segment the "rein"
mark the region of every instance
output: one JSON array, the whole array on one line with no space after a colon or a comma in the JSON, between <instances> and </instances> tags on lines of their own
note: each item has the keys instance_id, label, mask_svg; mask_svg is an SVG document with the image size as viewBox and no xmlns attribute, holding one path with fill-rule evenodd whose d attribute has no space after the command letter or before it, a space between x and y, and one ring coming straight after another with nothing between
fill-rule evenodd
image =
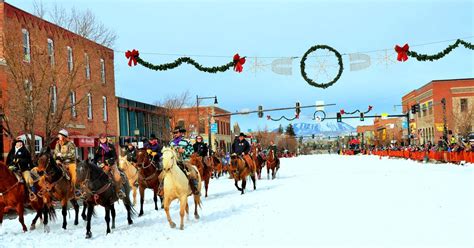
<instances>
[{"instance_id":1,"label":"rein","mask_svg":"<svg viewBox=\"0 0 474 248\"><path fill-rule=\"evenodd\" d=\"M17 186L20 182L18 181L6 190L2 192L0 192L0 196L2 196L2 198L5 196L3 195L7 193Z\"/></svg>"}]
</instances>

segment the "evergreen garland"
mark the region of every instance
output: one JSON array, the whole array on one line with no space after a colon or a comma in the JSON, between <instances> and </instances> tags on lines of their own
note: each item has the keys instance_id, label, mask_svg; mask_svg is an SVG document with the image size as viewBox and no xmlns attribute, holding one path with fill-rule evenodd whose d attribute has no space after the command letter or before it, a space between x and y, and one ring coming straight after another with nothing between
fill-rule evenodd
<instances>
[{"instance_id":1,"label":"evergreen garland","mask_svg":"<svg viewBox=\"0 0 474 248\"><path fill-rule=\"evenodd\" d=\"M236 65L236 61L233 61L221 66L207 67L201 65L194 60L189 57L181 57L170 63L155 65L150 63L143 60L139 57L136 57L136 59L137 63L149 69L157 71L164 71L168 70L173 69L179 66L183 63L186 63L192 65L197 69L200 71L211 73L224 72L232 68Z\"/></svg>"},{"instance_id":2,"label":"evergreen garland","mask_svg":"<svg viewBox=\"0 0 474 248\"><path fill-rule=\"evenodd\" d=\"M431 61L438 60L442 58L448 54L453 50L459 46L461 44L468 49L473 50L474 50L474 46L473 44L460 39L457 39L455 43L449 46L442 51L436 54L432 55L422 54L418 54L417 52L413 51L408 51L407 54L409 56L415 58L419 61Z\"/></svg>"},{"instance_id":3,"label":"evergreen garland","mask_svg":"<svg viewBox=\"0 0 474 248\"><path fill-rule=\"evenodd\" d=\"M282 116L279 118L272 118L269 114L267 117L268 120L277 121L279 121L283 119L287 120L288 121L292 121L299 118L299 115L296 115L292 118L287 118L286 116Z\"/></svg>"},{"instance_id":4,"label":"evergreen garland","mask_svg":"<svg viewBox=\"0 0 474 248\"><path fill-rule=\"evenodd\" d=\"M333 85L336 81L338 81L343 71L343 63L341 54L335 49L329 46L325 45L317 45L312 47L303 55L303 56L300 63L301 73L301 74L305 81L306 81L312 86L322 88L324 89L328 87ZM334 53L338 60L339 68L339 69L338 73L334 79L326 83L318 83L309 78L306 73L305 70L306 65L305 62L310 53L314 52L315 51L319 49L326 49Z\"/></svg>"}]
</instances>

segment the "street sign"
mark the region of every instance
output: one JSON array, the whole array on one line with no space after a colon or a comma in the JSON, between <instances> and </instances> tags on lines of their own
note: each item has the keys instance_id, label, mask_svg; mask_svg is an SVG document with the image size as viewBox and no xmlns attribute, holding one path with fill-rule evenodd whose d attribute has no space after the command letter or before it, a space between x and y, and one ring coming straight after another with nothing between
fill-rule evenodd
<instances>
[{"instance_id":1,"label":"street sign","mask_svg":"<svg viewBox=\"0 0 474 248\"><path fill-rule=\"evenodd\" d=\"M215 133L214 134L218 132L218 127L217 123L213 123L212 125L211 123L211 133Z\"/></svg>"}]
</instances>

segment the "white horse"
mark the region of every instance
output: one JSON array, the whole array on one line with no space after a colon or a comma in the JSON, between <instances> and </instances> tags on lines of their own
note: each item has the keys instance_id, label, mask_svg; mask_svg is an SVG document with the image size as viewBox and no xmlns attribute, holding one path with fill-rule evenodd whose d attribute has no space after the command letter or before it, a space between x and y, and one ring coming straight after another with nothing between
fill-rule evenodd
<instances>
[{"instance_id":1,"label":"white horse","mask_svg":"<svg viewBox=\"0 0 474 248\"><path fill-rule=\"evenodd\" d=\"M137 205L136 204L137 187L138 175L139 175L138 170L132 163L127 160L126 156L119 156L119 168L125 173L133 192L133 206Z\"/></svg>"},{"instance_id":2,"label":"white horse","mask_svg":"<svg viewBox=\"0 0 474 248\"><path fill-rule=\"evenodd\" d=\"M185 174L177 165L177 153L171 148L166 147L162 149L163 159L163 178L164 204L164 208L171 228L175 228L176 224L172 220L169 213L169 208L172 201L178 199L180 203L180 218L181 216L180 229L184 230L184 213L189 214L188 196L192 195L192 191L189 185L189 181ZM194 215L196 219L199 219L199 215L197 211L197 206L201 207L200 195L194 195L195 210ZM198 189L201 189L202 185L198 169L194 166L192 166L193 171L189 172L198 178Z\"/></svg>"}]
</instances>

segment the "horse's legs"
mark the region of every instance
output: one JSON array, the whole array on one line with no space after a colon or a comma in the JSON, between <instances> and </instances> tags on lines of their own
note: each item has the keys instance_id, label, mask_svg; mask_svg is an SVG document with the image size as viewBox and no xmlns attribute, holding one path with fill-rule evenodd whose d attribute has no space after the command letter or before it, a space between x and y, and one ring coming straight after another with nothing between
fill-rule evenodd
<instances>
[{"instance_id":1,"label":"horse's legs","mask_svg":"<svg viewBox=\"0 0 474 248\"><path fill-rule=\"evenodd\" d=\"M36 226L35 226L37 221L42 214L42 209L38 209L34 218L32 221L31 225L30 226L30 231L35 230Z\"/></svg>"},{"instance_id":2,"label":"horse's legs","mask_svg":"<svg viewBox=\"0 0 474 248\"><path fill-rule=\"evenodd\" d=\"M200 217L198 213L198 209L197 211L198 205L200 205L200 196L198 195L194 195L195 210L194 213L195 219L199 219Z\"/></svg>"},{"instance_id":3,"label":"horse's legs","mask_svg":"<svg viewBox=\"0 0 474 248\"><path fill-rule=\"evenodd\" d=\"M67 218L67 200L62 199L64 200L61 201L62 209L63 223L62 228L65 229L66 229L67 223L66 216Z\"/></svg>"},{"instance_id":4,"label":"horse's legs","mask_svg":"<svg viewBox=\"0 0 474 248\"><path fill-rule=\"evenodd\" d=\"M157 190L153 189L155 190L153 190L154 194L153 198L155 206L155 210L158 210L157 201L158 201L157 192L158 194Z\"/></svg>"},{"instance_id":5,"label":"horse's legs","mask_svg":"<svg viewBox=\"0 0 474 248\"><path fill-rule=\"evenodd\" d=\"M206 179L205 180L205 197L208 197L208 190L209 180L211 179L208 178Z\"/></svg>"},{"instance_id":6,"label":"horse's legs","mask_svg":"<svg viewBox=\"0 0 474 248\"><path fill-rule=\"evenodd\" d=\"M16 210L18 214L19 218L19 222L21 223L23 231L26 232L27 230L27 228L24 222L24 205L22 199L17 205ZM2 211L4 210L2 209L1 209Z\"/></svg>"},{"instance_id":7,"label":"horse's legs","mask_svg":"<svg viewBox=\"0 0 474 248\"><path fill-rule=\"evenodd\" d=\"M136 206L137 188L138 187L134 185L134 182L133 182L129 185L131 185L133 194L133 206Z\"/></svg>"},{"instance_id":8,"label":"horse's legs","mask_svg":"<svg viewBox=\"0 0 474 248\"><path fill-rule=\"evenodd\" d=\"M78 221L79 209L79 203L78 205L77 200L73 199L70 200L70 201L72 204L75 212L75 216L74 225L78 225Z\"/></svg>"},{"instance_id":9,"label":"horse's legs","mask_svg":"<svg viewBox=\"0 0 474 248\"><path fill-rule=\"evenodd\" d=\"M110 215L111 209L110 211L110 206L106 206L105 209L106 215L105 213L105 218L104 218L106 222L107 227L106 231L106 235L110 233L111 232L110 225Z\"/></svg>"},{"instance_id":10,"label":"horse's legs","mask_svg":"<svg viewBox=\"0 0 474 248\"><path fill-rule=\"evenodd\" d=\"M180 198L180 230L184 230L184 219L185 211L187 203L187 195L184 195L186 196Z\"/></svg>"},{"instance_id":11,"label":"horse's legs","mask_svg":"<svg viewBox=\"0 0 474 248\"><path fill-rule=\"evenodd\" d=\"M187 220L189 220L189 205L186 201L186 208L185 209Z\"/></svg>"},{"instance_id":12,"label":"horse's legs","mask_svg":"<svg viewBox=\"0 0 474 248\"><path fill-rule=\"evenodd\" d=\"M115 229L115 221L116 213L115 208L113 203L110 208L111 215L112 219L112 224L111 228L114 229Z\"/></svg>"},{"instance_id":13,"label":"horse's legs","mask_svg":"<svg viewBox=\"0 0 474 248\"><path fill-rule=\"evenodd\" d=\"M175 228L176 226L176 225L172 220L169 213L170 201L170 199L165 197L164 200L164 207L168 222L169 222L171 228Z\"/></svg>"},{"instance_id":14,"label":"horse's legs","mask_svg":"<svg viewBox=\"0 0 474 248\"><path fill-rule=\"evenodd\" d=\"M127 212L127 217L128 223L129 225L133 224L133 221L131 217L132 207L128 204L124 204L126 208Z\"/></svg>"},{"instance_id":15,"label":"horse's legs","mask_svg":"<svg viewBox=\"0 0 474 248\"><path fill-rule=\"evenodd\" d=\"M2 225L3 221L4 209L5 205L0 203L0 226Z\"/></svg>"},{"instance_id":16,"label":"horse's legs","mask_svg":"<svg viewBox=\"0 0 474 248\"><path fill-rule=\"evenodd\" d=\"M271 179L270 178L270 167L267 163L267 180Z\"/></svg>"},{"instance_id":17,"label":"horse's legs","mask_svg":"<svg viewBox=\"0 0 474 248\"><path fill-rule=\"evenodd\" d=\"M242 187L241 189L238 185L238 180L235 179L235 187L239 190L237 191L242 191Z\"/></svg>"},{"instance_id":18,"label":"horse's legs","mask_svg":"<svg viewBox=\"0 0 474 248\"><path fill-rule=\"evenodd\" d=\"M49 206L45 203L42 210L43 214L43 219L44 231L45 233L49 233L50 229L48 225L48 215L50 212L51 210L54 214L54 208L53 208Z\"/></svg>"},{"instance_id":19,"label":"horse's legs","mask_svg":"<svg viewBox=\"0 0 474 248\"><path fill-rule=\"evenodd\" d=\"M81 216L84 221L87 221L86 211L87 209L87 202L85 201L83 201L83 210Z\"/></svg>"},{"instance_id":20,"label":"horse's legs","mask_svg":"<svg viewBox=\"0 0 474 248\"><path fill-rule=\"evenodd\" d=\"M241 194L245 194L244 193L246 186L246 178L243 178L242 181L242 187Z\"/></svg>"},{"instance_id":21,"label":"horse's legs","mask_svg":"<svg viewBox=\"0 0 474 248\"><path fill-rule=\"evenodd\" d=\"M94 205L92 204L88 204L84 206L87 206L87 217L86 234L86 239L88 239L92 237L91 226L91 220L93 213Z\"/></svg>"},{"instance_id":22,"label":"horse's legs","mask_svg":"<svg viewBox=\"0 0 474 248\"><path fill-rule=\"evenodd\" d=\"M143 215L143 210L144 198L145 194L144 191L145 191L144 187L139 186L141 187L139 187L140 199L140 211L138 217L139 215L139 217Z\"/></svg>"},{"instance_id":23,"label":"horse's legs","mask_svg":"<svg viewBox=\"0 0 474 248\"><path fill-rule=\"evenodd\" d=\"M164 207L163 201L164 202L163 196L159 195L161 196L159 196L161 204L161 209L165 208Z\"/></svg>"}]
</instances>

